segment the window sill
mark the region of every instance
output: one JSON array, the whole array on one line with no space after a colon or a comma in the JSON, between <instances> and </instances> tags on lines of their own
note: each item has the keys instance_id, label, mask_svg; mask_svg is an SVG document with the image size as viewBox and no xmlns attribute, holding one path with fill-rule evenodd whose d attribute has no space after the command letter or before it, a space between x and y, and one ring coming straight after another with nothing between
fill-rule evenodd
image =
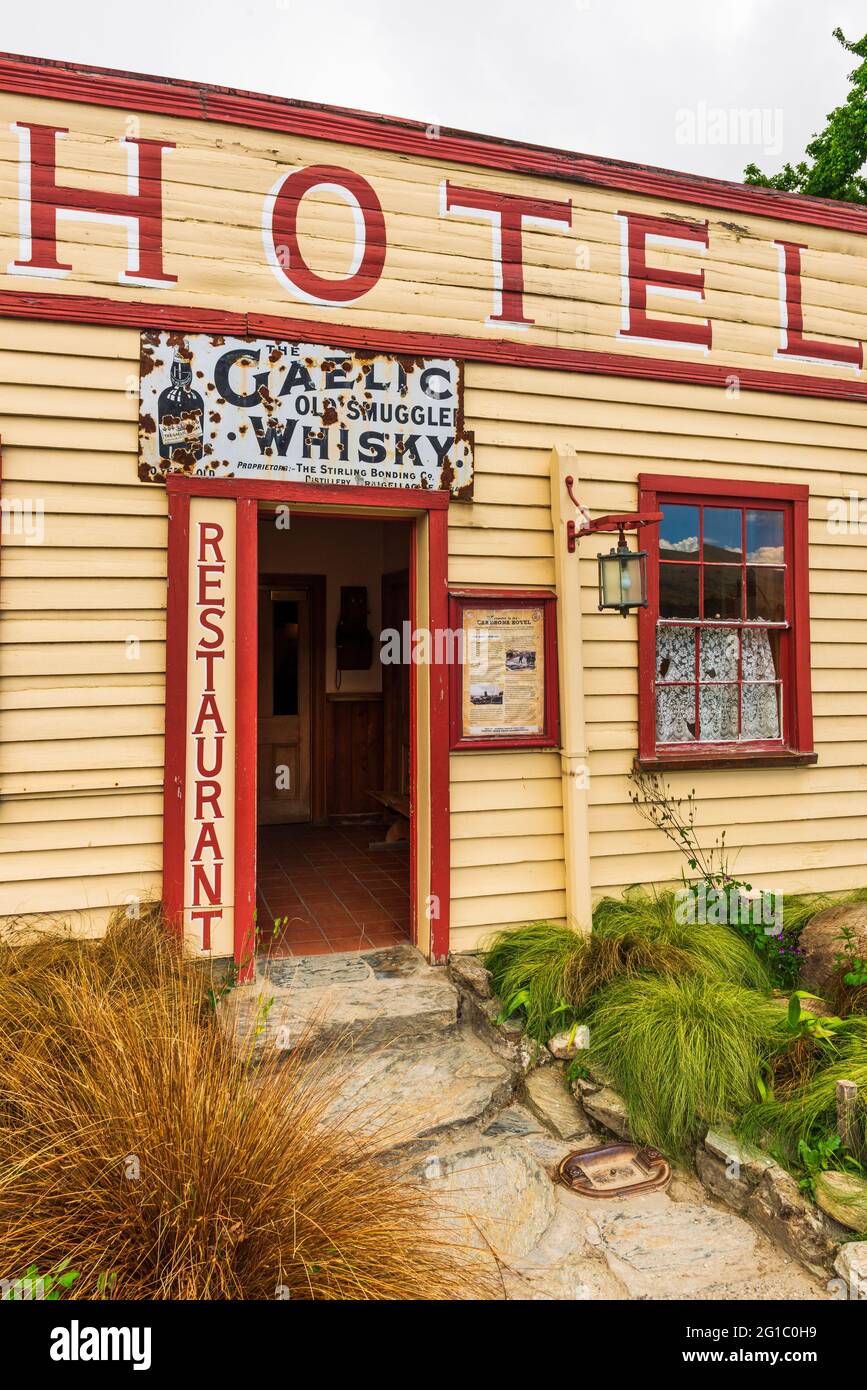
<instances>
[{"instance_id":1,"label":"window sill","mask_svg":"<svg viewBox=\"0 0 867 1390\"><path fill-rule=\"evenodd\" d=\"M647 757L635 757L635 767L640 770L651 771L669 771L681 769L730 769L740 767L763 768L810 766L818 762L817 752L800 752L784 749L777 752L762 750L737 752L717 749L701 755L692 753L682 754L663 753Z\"/></svg>"}]
</instances>

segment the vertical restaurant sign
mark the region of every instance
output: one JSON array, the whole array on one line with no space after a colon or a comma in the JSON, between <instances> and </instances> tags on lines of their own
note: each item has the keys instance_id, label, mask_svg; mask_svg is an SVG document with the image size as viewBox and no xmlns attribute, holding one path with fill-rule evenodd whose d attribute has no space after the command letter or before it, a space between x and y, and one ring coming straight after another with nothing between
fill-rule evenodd
<instances>
[{"instance_id":1,"label":"vertical restaurant sign","mask_svg":"<svg viewBox=\"0 0 867 1390\"><path fill-rule=\"evenodd\" d=\"M235 666L235 500L192 498L190 504L189 601L187 669L184 891L184 928L186 941L196 951L230 956L234 949Z\"/></svg>"},{"instance_id":2,"label":"vertical restaurant sign","mask_svg":"<svg viewBox=\"0 0 867 1390\"><path fill-rule=\"evenodd\" d=\"M364 353L304 343L150 331L142 334L140 392L140 479L160 483L170 473L219 478L230 477L331 485L443 489L464 500L473 496L473 439L463 428L462 367L455 360Z\"/></svg>"}]
</instances>

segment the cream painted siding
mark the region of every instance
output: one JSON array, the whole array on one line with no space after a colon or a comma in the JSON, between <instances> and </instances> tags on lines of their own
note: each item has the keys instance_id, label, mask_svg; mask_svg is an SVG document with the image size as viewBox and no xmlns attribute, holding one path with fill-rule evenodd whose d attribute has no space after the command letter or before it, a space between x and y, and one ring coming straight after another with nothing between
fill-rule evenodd
<instances>
[{"instance_id":1,"label":"cream painted siding","mask_svg":"<svg viewBox=\"0 0 867 1390\"><path fill-rule=\"evenodd\" d=\"M0 321L0 395L4 503L43 503L44 542L29 545L7 512L0 565L0 916L48 913L97 930L110 906L161 890L166 495L136 480L138 335L134 330ZM864 490L863 433L867 407L848 404L468 363L465 413L478 443L475 501L450 507L449 578L455 586L550 586L554 580L549 477L551 448L565 444L577 450L578 496L593 512L635 508L640 470L809 484L813 678L817 767L797 769L688 772L671 778L681 790L698 787L703 834L712 838L725 826L741 872L791 888L856 886L867 878L867 536L827 533L828 500ZM452 755L452 916L454 949L468 949L493 927L565 912L560 758L553 752L474 752ZM637 744L637 623L595 611L595 542L580 558L590 771L592 889L597 894L678 876L678 861L630 807L626 779Z\"/></svg>"},{"instance_id":2,"label":"cream painted siding","mask_svg":"<svg viewBox=\"0 0 867 1390\"><path fill-rule=\"evenodd\" d=\"M560 756L556 751L466 751L451 755L451 944L454 951L471 950L494 929L540 918L563 919L566 909ZM500 400L497 390L475 389L474 380L497 383L504 370L467 363L465 377L465 416L476 438L474 502L451 504L449 515L449 581L454 587L554 586L549 476L551 442L537 421L531 450L513 444L498 420ZM537 375L520 371L520 379Z\"/></svg>"},{"instance_id":3,"label":"cream painted siding","mask_svg":"<svg viewBox=\"0 0 867 1390\"><path fill-rule=\"evenodd\" d=\"M136 330L0 320L0 432L4 517L0 569L0 916L10 919L41 912L85 931L100 930L109 908L140 897L158 896L161 889L167 495L139 483L136 475L139 335ZM16 530L14 505L44 506L44 537L38 545Z\"/></svg>"},{"instance_id":4,"label":"cream painted siding","mask_svg":"<svg viewBox=\"0 0 867 1390\"><path fill-rule=\"evenodd\" d=\"M4 503L44 504L44 541L28 545L7 513L0 562L0 916L48 913L89 931L99 929L110 906L161 891L166 495L136 479L138 335L134 330L0 320L0 399ZM867 878L867 536L828 534L828 500L864 490L863 437L867 406L798 398L467 363L465 417L476 435L476 500L450 508L449 577L454 586L552 586L554 579L549 476L552 447L576 449L577 494L593 512L634 509L639 471L809 484L813 678L817 767L693 772L669 776L679 790L698 789L702 833L711 839L725 826L741 872L788 889L853 887ZM492 928L565 912L563 823L559 756L555 751L452 754L452 946L470 949ZM574 562L584 590L583 645L590 768L592 890L594 895L678 877L678 861L629 805L626 779L637 745L637 620L597 614L595 602L595 541Z\"/></svg>"},{"instance_id":5,"label":"cream painted siding","mask_svg":"<svg viewBox=\"0 0 867 1390\"><path fill-rule=\"evenodd\" d=\"M867 407L856 404L610 378L469 363L466 372L466 414L476 432L479 473L474 504L451 509L450 578L457 583L553 584L549 478L552 447L576 449L576 495L594 514L636 510L639 472L807 484L810 489L810 559L812 670L817 766L803 768L711 770L666 774L679 795L697 788L702 836L711 842L725 827L739 873L788 890L852 887L867 882L867 534L830 535L827 524L830 499L864 494L864 435ZM454 946L467 949L477 940L479 925L563 912L563 883L556 845L562 832L559 759L552 754L489 754L453 756ZM589 538L574 563L582 586L582 642L590 771L591 883L594 898L630 885L678 879L680 860L630 806L627 778L638 746L637 620L597 612L595 556L601 540ZM528 865L523 891L513 886L512 863Z\"/></svg>"}]
</instances>

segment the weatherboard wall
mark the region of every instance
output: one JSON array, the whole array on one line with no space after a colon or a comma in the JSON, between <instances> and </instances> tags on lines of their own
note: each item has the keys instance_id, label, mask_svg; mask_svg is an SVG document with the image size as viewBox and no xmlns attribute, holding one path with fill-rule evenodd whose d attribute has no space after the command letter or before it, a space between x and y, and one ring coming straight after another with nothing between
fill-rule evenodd
<instances>
[{"instance_id":1,"label":"weatherboard wall","mask_svg":"<svg viewBox=\"0 0 867 1390\"><path fill-rule=\"evenodd\" d=\"M22 535L4 534L0 575L0 909L5 917L44 912L98 930L109 907L161 892L166 520L166 492L137 480L137 335L134 330L6 320L0 323L3 498L44 499L46 536L39 546ZM674 786L698 789L703 831L711 836L726 825L739 869L785 888L842 888L863 882L867 825L867 535L828 534L827 501L863 488L862 405L631 381L468 363L466 379L467 422L476 434L476 500L449 509L449 578L456 585L536 587L554 583L549 474L551 448L567 444L578 451L578 495L591 510L635 508L639 471L807 483L811 490L812 665L818 765L806 768L710 770L678 774ZM564 860L559 758L556 752L457 752L451 757L452 948L469 949L490 927L564 913ZM574 562L584 593L583 643L590 761L591 847L594 894L676 877L679 863L629 805L626 778L636 749L638 696L636 621L597 613L593 541ZM577 646L560 659L578 659Z\"/></svg>"}]
</instances>

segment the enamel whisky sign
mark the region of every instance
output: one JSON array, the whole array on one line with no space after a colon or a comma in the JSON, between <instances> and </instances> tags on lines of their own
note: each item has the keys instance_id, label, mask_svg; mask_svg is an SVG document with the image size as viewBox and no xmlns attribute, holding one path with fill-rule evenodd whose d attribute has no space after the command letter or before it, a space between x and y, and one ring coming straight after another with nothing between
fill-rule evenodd
<instances>
[{"instance_id":1,"label":"enamel whisky sign","mask_svg":"<svg viewBox=\"0 0 867 1390\"><path fill-rule=\"evenodd\" d=\"M443 489L462 499L472 496L473 439L463 428L461 365L446 358L410 358L272 339L250 340L195 334L145 332L141 337L140 476L144 481L163 481L169 472L217 478L230 477L327 485Z\"/></svg>"}]
</instances>

